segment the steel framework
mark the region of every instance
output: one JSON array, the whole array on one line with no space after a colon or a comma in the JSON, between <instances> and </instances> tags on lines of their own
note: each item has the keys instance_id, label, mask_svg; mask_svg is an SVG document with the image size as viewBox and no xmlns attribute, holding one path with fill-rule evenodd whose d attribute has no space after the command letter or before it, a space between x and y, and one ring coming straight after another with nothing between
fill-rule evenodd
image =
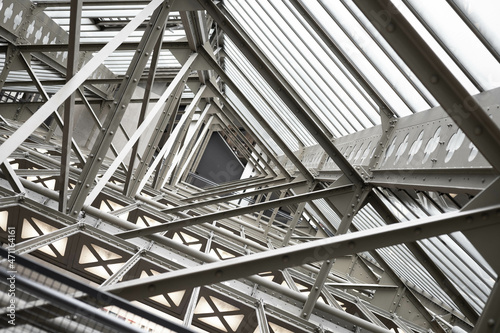
<instances>
[{"instance_id":1,"label":"steel framework","mask_svg":"<svg viewBox=\"0 0 500 333\"><path fill-rule=\"evenodd\" d=\"M440 1L427 7L417 1L189 0L106 0L0 0L0 239L2 246L1 314L9 319L0 326L18 332L137 332L436 332L500 332L498 283L500 160L500 42L485 17L489 8L467 7L459 0ZM449 34L449 25L463 34L465 47ZM451 18L446 27L431 16L434 11ZM464 48L474 48L477 65L472 62Z\"/></svg>"}]
</instances>

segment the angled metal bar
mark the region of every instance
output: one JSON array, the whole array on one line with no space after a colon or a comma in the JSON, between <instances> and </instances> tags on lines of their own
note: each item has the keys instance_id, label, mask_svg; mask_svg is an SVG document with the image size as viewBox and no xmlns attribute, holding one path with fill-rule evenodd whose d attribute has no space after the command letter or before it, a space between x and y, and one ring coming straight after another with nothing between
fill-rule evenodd
<instances>
[{"instance_id":1,"label":"angled metal bar","mask_svg":"<svg viewBox=\"0 0 500 333\"><path fill-rule=\"evenodd\" d=\"M472 332L473 333L494 333L500 331L500 320L498 320L498 314L500 310L499 301L500 295L499 282L498 277L486 303L482 313Z\"/></svg>"},{"instance_id":2,"label":"angled metal bar","mask_svg":"<svg viewBox=\"0 0 500 333\"><path fill-rule=\"evenodd\" d=\"M126 239L148 235L167 230L180 228L190 225L199 224L205 222L211 222L218 220L246 214L272 208L313 200L324 197L329 197L346 193L353 190L353 185L347 185L336 188L333 188L311 192L293 196L279 200L273 200L268 202L256 204L249 206L241 207L229 210L196 217L177 220L172 222L160 225L143 228L139 228L135 230L122 232L118 234L119 237Z\"/></svg>"},{"instance_id":3,"label":"angled metal bar","mask_svg":"<svg viewBox=\"0 0 500 333\"><path fill-rule=\"evenodd\" d=\"M264 96L256 85L251 77L247 77L244 73L239 67L244 67L244 63L239 59L235 53L232 57L227 50L226 53L226 57L230 59L233 63L238 64L238 66L234 66L234 70L241 76L245 78L245 79L249 85L254 91L263 104L265 104L265 108L273 113L274 115L298 143L298 146L302 147L305 146L303 141L283 118L279 113L273 110L273 108L269 102Z\"/></svg>"},{"instance_id":4,"label":"angled metal bar","mask_svg":"<svg viewBox=\"0 0 500 333\"><path fill-rule=\"evenodd\" d=\"M43 123L45 119L75 91L95 69L97 69L108 56L147 18L149 17L156 8L164 2L163 0L152 0L137 16L128 23L126 27L122 30L87 63L80 69L76 75L55 94L31 117L8 139L0 146L0 163L4 162L9 155L23 142Z\"/></svg>"},{"instance_id":5,"label":"angled metal bar","mask_svg":"<svg viewBox=\"0 0 500 333\"><path fill-rule=\"evenodd\" d=\"M137 189L140 182L146 173L153 156L157 149L163 135L169 123L172 124L176 116L180 98L184 89L185 79L189 72L182 69L177 75L175 81L170 84L168 88L172 87L173 89L165 103L164 110L158 120L153 133L150 138L146 149L143 153L134 174L127 185L125 194L128 196L133 196L133 194ZM171 126L168 130L167 135L170 135L171 131ZM129 167L133 168L132 163ZM179 73L183 73L180 76Z\"/></svg>"},{"instance_id":6,"label":"angled metal bar","mask_svg":"<svg viewBox=\"0 0 500 333\"><path fill-rule=\"evenodd\" d=\"M298 222L304 211L306 203L304 202L303 202L298 205L297 209L294 214L292 221L291 221L286 234L283 239L283 246L289 245L288 244L292 237L293 232L294 232Z\"/></svg>"},{"instance_id":7,"label":"angled metal bar","mask_svg":"<svg viewBox=\"0 0 500 333\"><path fill-rule=\"evenodd\" d=\"M350 289L348 288L357 289L391 289L398 288L398 286L394 285L369 284L353 283L337 283L329 282L324 284L327 286L333 287L337 288L342 289Z\"/></svg>"},{"instance_id":8,"label":"angled metal bar","mask_svg":"<svg viewBox=\"0 0 500 333\"><path fill-rule=\"evenodd\" d=\"M20 181L15 171L7 160L5 162L0 164L0 168L4 176L7 180L14 191L21 194L22 193L26 193L26 191L24 187Z\"/></svg>"},{"instance_id":9,"label":"angled metal bar","mask_svg":"<svg viewBox=\"0 0 500 333\"><path fill-rule=\"evenodd\" d=\"M159 210L164 213L171 214L176 212L199 207L203 207L220 203L225 202L236 200L248 197L262 194L267 193L270 191L279 191L285 189L291 189L296 187L306 185L306 180L300 181L273 186L265 187L261 189L246 192L218 198L211 199L206 201L194 202L184 205L163 210Z\"/></svg>"},{"instance_id":10,"label":"angled metal bar","mask_svg":"<svg viewBox=\"0 0 500 333\"><path fill-rule=\"evenodd\" d=\"M429 273L441 287L442 289L446 291L449 296L467 318L473 323L477 321L478 315L466 299L458 290L454 284L450 282L448 278L427 254L417 242L406 242L405 244L415 257L426 269ZM399 224L399 222L386 205L381 200L376 193L372 193L369 197L368 201L381 216L388 225L392 225Z\"/></svg>"},{"instance_id":11,"label":"angled metal bar","mask_svg":"<svg viewBox=\"0 0 500 333\"><path fill-rule=\"evenodd\" d=\"M7 80L7 78L11 70L11 64L15 63L15 62L18 57L20 53L20 51L12 44L8 44L2 51L5 55L5 59L2 70L0 74L0 91L2 91L4 87Z\"/></svg>"},{"instance_id":12,"label":"angled metal bar","mask_svg":"<svg viewBox=\"0 0 500 333\"><path fill-rule=\"evenodd\" d=\"M321 294L324 285L327 279L334 262L334 260L325 260L322 264L319 272L309 294L306 302L303 307L301 311L300 316L301 317L308 320L314 307L317 300Z\"/></svg>"},{"instance_id":13,"label":"angled metal bar","mask_svg":"<svg viewBox=\"0 0 500 333\"><path fill-rule=\"evenodd\" d=\"M149 70L148 77L145 89L141 111L139 118L138 124L143 121L147 108L149 104L149 100L151 96L151 89L154 82L156 73L156 69L158 65L158 61L160 56L160 52L163 44L163 33L158 40L156 45L154 51ZM124 194L129 194L129 190L128 190L131 180L138 148L139 142L134 145L131 155L129 163L129 169L126 178L124 189Z\"/></svg>"},{"instance_id":14,"label":"angled metal bar","mask_svg":"<svg viewBox=\"0 0 500 333\"><path fill-rule=\"evenodd\" d=\"M265 174L267 174L262 166L255 158L252 153L247 151L247 150L240 139L240 136L239 136L228 128L229 127L227 127L223 129L223 131L224 135L231 139L237 149L240 153L247 161L253 165L255 169L257 169L259 174L267 175Z\"/></svg>"},{"instance_id":15,"label":"angled metal bar","mask_svg":"<svg viewBox=\"0 0 500 333\"><path fill-rule=\"evenodd\" d=\"M467 136L497 172L500 172L500 156L498 152L500 148L500 129L492 120L487 113L467 91L425 41L393 4L386 0L375 1L363 0L354 0L354 2L386 40L406 63L454 121Z\"/></svg>"},{"instance_id":16,"label":"angled metal bar","mask_svg":"<svg viewBox=\"0 0 500 333\"><path fill-rule=\"evenodd\" d=\"M32 252L37 250L42 247L53 243L57 241L78 233L84 228L84 223L79 223L77 224L71 225L52 232L29 239L16 244L16 248L15 252L19 255Z\"/></svg>"},{"instance_id":17,"label":"angled metal bar","mask_svg":"<svg viewBox=\"0 0 500 333\"><path fill-rule=\"evenodd\" d=\"M257 319L259 330L260 333L270 333L269 326L267 319L265 308L265 304L263 300L262 299L257 302L256 311Z\"/></svg>"},{"instance_id":18,"label":"angled metal bar","mask_svg":"<svg viewBox=\"0 0 500 333\"><path fill-rule=\"evenodd\" d=\"M71 149L73 137L74 116L73 118L76 93L74 91L64 103L64 121L62 142L61 171L59 185L59 211L66 212L67 206L69 179L69 172L71 153ZM82 0L71 0L70 15L69 39L66 78L67 82L73 77L78 68L79 40L80 34L81 18Z\"/></svg>"},{"instance_id":19,"label":"angled metal bar","mask_svg":"<svg viewBox=\"0 0 500 333\"><path fill-rule=\"evenodd\" d=\"M280 162L276 159L275 154L273 154L266 144L261 139L256 132L251 130L251 124L247 124L244 120L232 106L227 102L225 97L220 93L216 93L218 98L223 98L224 104L222 108L221 107L221 112L230 119L233 123L237 123L244 127L247 132L252 133L254 139L256 140L257 144L280 171L283 176L289 179L290 175Z\"/></svg>"},{"instance_id":20,"label":"angled metal bar","mask_svg":"<svg viewBox=\"0 0 500 333\"><path fill-rule=\"evenodd\" d=\"M81 87L80 86L77 90L78 93L81 101L85 106L94 121L98 127L98 128L102 128L102 124L96 114L94 110L90 104ZM116 147L112 143L110 147L110 148L112 152L116 157L118 154ZM121 162L121 166L123 170L127 170L126 166L122 163Z\"/></svg>"},{"instance_id":21,"label":"angled metal bar","mask_svg":"<svg viewBox=\"0 0 500 333\"><path fill-rule=\"evenodd\" d=\"M125 297L131 293L145 297L155 295L158 291L165 292L183 289L197 285L206 285L223 281L245 277L259 272L287 268L323 260L327 260L355 253L428 238L461 230L467 230L483 228L486 232L489 227L497 224L496 214L500 212L500 204L464 212L458 212L443 214L438 217L430 217L411 222L394 224L357 232L309 242L302 244L249 255L219 262L209 263L204 265L158 275L137 281L130 281L119 283L114 286L117 295Z\"/></svg>"},{"instance_id":22,"label":"angled metal bar","mask_svg":"<svg viewBox=\"0 0 500 333\"><path fill-rule=\"evenodd\" d=\"M181 149L178 154L174 163L175 169L170 178L169 184L174 186L178 183L187 161L188 161L193 147L197 141L196 139L198 134L200 134L201 129L204 123L210 121L210 124L213 120L212 116L207 120L211 106L209 103L210 107L206 107L202 114L200 116L191 132L188 132L189 136Z\"/></svg>"},{"instance_id":23,"label":"angled metal bar","mask_svg":"<svg viewBox=\"0 0 500 333\"><path fill-rule=\"evenodd\" d=\"M266 238L274 223L274 221L281 205L279 206L275 206L270 217L269 218L266 227L264 231L264 238ZM282 201L286 194L287 194L287 190L281 190L280 193L278 200L277 198L278 201ZM265 210L264 208L259 214L259 220L260 220ZM267 197L266 200L270 199L272 194L272 192L270 192Z\"/></svg>"},{"instance_id":24,"label":"angled metal bar","mask_svg":"<svg viewBox=\"0 0 500 333\"><path fill-rule=\"evenodd\" d=\"M132 148L135 143L151 123L155 117L162 109L165 102L176 88L177 84L169 86L152 109L144 120L134 133L130 139L125 145L120 153L106 171L97 184L88 195L85 201L85 205L91 205L99 193L105 186L108 181L114 173L120 164ZM179 73L177 79L179 81L183 81L185 74L190 71L190 67L196 58L197 54L193 54L189 58L183 68Z\"/></svg>"},{"instance_id":25,"label":"angled metal bar","mask_svg":"<svg viewBox=\"0 0 500 333\"><path fill-rule=\"evenodd\" d=\"M179 149L187 134L189 126L195 113L200 103L206 89L206 85L202 85L196 93L192 101L185 110L181 118L172 132L169 138L162 148L166 152L161 156L165 158L162 162L162 165L157 176L157 181L154 185L155 190L163 187L172 173L172 165L176 156L183 153ZM206 115L211 107L211 104L206 104L202 112L203 115ZM165 147L169 145L169 141L172 142L168 150ZM187 142L183 145L186 146Z\"/></svg>"},{"instance_id":26,"label":"angled metal bar","mask_svg":"<svg viewBox=\"0 0 500 333\"><path fill-rule=\"evenodd\" d=\"M140 193L148 181L157 166L159 166L165 157L167 158L166 169L161 167L157 176L166 178L166 170L169 168L171 159L176 152L181 142L181 137L183 137L187 130L187 125L192 118L197 106L205 91L206 87L204 84L199 89L192 102L183 115L158 154L149 167L147 171L140 181L138 186L133 193L134 195ZM208 104L206 108L210 108ZM164 186L163 182L160 186Z\"/></svg>"},{"instance_id":27,"label":"angled metal bar","mask_svg":"<svg viewBox=\"0 0 500 333\"><path fill-rule=\"evenodd\" d=\"M99 286L101 288L110 285L114 284L120 281L121 278L137 263L145 253L146 249L142 249L138 250L133 256L128 259L126 263L122 266L107 279Z\"/></svg>"},{"instance_id":28,"label":"angled metal bar","mask_svg":"<svg viewBox=\"0 0 500 333\"><path fill-rule=\"evenodd\" d=\"M45 99L47 102L50 98L34 71L31 67L29 63L22 53L20 52L19 57L21 61L28 73L30 77L40 93ZM71 145L76 155L82 164L86 162L80 149L73 138L70 138ZM64 131L64 124L62 119L58 111L53 112L56 124ZM53 130L51 130L47 135L47 140L50 140ZM35 114L36 114L40 111L38 110ZM52 128L55 129L55 127Z\"/></svg>"},{"instance_id":29,"label":"angled metal bar","mask_svg":"<svg viewBox=\"0 0 500 333\"><path fill-rule=\"evenodd\" d=\"M263 163L265 167L268 171L270 173L273 175L277 176L277 175L271 167L269 163L263 158L259 157L260 155L259 153L251 142L249 142L247 138L239 131L239 136L245 145L250 148L255 155L254 159L257 158ZM230 118L216 105L215 107L220 111L217 115L221 120L224 123L229 124L229 127L238 128ZM257 162L259 165L261 164ZM253 133L252 136L254 135Z\"/></svg>"},{"instance_id":30,"label":"angled metal bar","mask_svg":"<svg viewBox=\"0 0 500 333\"><path fill-rule=\"evenodd\" d=\"M32 44L16 45L15 48L22 52L48 52L67 51L70 43L58 43L56 44ZM94 42L94 43L85 42L80 44L80 50L84 52L97 52L103 48L107 44L105 43ZM189 46L187 42L177 41L165 41L162 46L162 48L167 50L172 49L189 49ZM139 47L139 42L125 42L118 46L116 50L137 50ZM8 46L0 46L0 52L6 52Z\"/></svg>"},{"instance_id":31,"label":"angled metal bar","mask_svg":"<svg viewBox=\"0 0 500 333\"><path fill-rule=\"evenodd\" d=\"M116 100L109 106L111 108L103 125L103 129L100 131L89 156L91 158L89 162L85 164L79 179L73 191L68 204L70 214L74 216L78 215L85 201L87 195L91 190L90 186L93 182L108 151L110 145L124 115L128 104L138 83L137 78L141 77L145 67L159 35L163 32L162 28L166 23L170 10L170 2L163 2L163 5L156 9L150 20L141 40L140 49L135 53L123 82L116 94ZM138 15L131 22L142 16Z\"/></svg>"},{"instance_id":32,"label":"angled metal bar","mask_svg":"<svg viewBox=\"0 0 500 333\"><path fill-rule=\"evenodd\" d=\"M346 175L352 183L358 186L364 183L364 181L354 168L340 152L331 141L332 137L328 130L326 131L318 126L321 122L285 79L262 53L257 46L225 9L210 1L206 2L198 0L211 16L222 28L225 32L238 47L241 51L267 81L270 85L304 126L308 130L318 143ZM222 76L220 70L216 70L226 84L227 75ZM219 66L210 66L215 69Z\"/></svg>"},{"instance_id":33,"label":"angled metal bar","mask_svg":"<svg viewBox=\"0 0 500 333\"><path fill-rule=\"evenodd\" d=\"M313 177L308 169L304 167L301 161L293 153L288 146L276 132L264 117L259 113L245 95L222 69L207 51L201 46L198 51L198 52L208 64L222 79L238 97L269 135L303 175L311 181L313 180ZM217 97L225 99L218 89L211 82L207 82L208 87L210 87L212 91Z\"/></svg>"},{"instance_id":34,"label":"angled metal bar","mask_svg":"<svg viewBox=\"0 0 500 333\"><path fill-rule=\"evenodd\" d=\"M175 186L183 179L187 176L188 168L194 163L194 159L197 153L199 152L202 145L205 140L214 120L212 115L207 121L197 140L195 144L188 149L189 153L184 162L185 163L181 163L181 168L177 172L177 176L171 185Z\"/></svg>"},{"instance_id":35,"label":"angled metal bar","mask_svg":"<svg viewBox=\"0 0 500 333\"><path fill-rule=\"evenodd\" d=\"M251 187L256 187L268 185L276 183L282 183L287 181L283 178L279 179L276 179L268 177L253 177L251 178L245 178L231 184L231 186L218 186L205 191L201 191L182 200L186 202L190 202L210 197L213 197L242 190L247 189Z\"/></svg>"}]
</instances>

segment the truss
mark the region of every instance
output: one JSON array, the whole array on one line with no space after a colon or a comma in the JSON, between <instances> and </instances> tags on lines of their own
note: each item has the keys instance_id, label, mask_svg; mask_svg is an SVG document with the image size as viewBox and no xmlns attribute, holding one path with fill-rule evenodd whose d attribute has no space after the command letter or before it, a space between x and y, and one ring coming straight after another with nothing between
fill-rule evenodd
<instances>
[{"instance_id":1,"label":"truss","mask_svg":"<svg viewBox=\"0 0 500 333\"><path fill-rule=\"evenodd\" d=\"M180 1L0 0L1 97L0 108L0 239L3 245L1 315L9 315L9 271L17 273L16 332L92 331L209 332L498 332L498 240L500 145L500 88L483 83L438 37L433 36L459 69L452 71L405 12L386 1L337 1L387 57L408 85L401 89L392 83L390 70L377 65L360 43L350 54L322 22L326 15L355 44L357 38L326 2L284 1ZM457 2L447 1L448 7L498 64L499 57L489 35L478 31ZM368 59L379 74L360 67L358 52ZM430 24L408 0L402 2L421 21ZM390 92L369 77L381 75ZM414 100L408 99L403 90L411 90Z\"/></svg>"}]
</instances>

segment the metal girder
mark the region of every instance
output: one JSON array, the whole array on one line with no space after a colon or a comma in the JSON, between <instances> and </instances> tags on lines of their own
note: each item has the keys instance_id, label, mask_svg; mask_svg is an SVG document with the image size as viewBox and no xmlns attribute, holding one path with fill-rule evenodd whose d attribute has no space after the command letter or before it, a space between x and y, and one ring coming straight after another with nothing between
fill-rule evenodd
<instances>
[{"instance_id":1,"label":"metal girder","mask_svg":"<svg viewBox=\"0 0 500 333\"><path fill-rule=\"evenodd\" d=\"M12 167L8 161L5 162L0 164L0 168L3 174L3 175L8 181L14 191L21 194L22 193L26 193L24 187L18 178L15 171Z\"/></svg>"},{"instance_id":2,"label":"metal girder","mask_svg":"<svg viewBox=\"0 0 500 333\"><path fill-rule=\"evenodd\" d=\"M16 254L20 255L26 253L32 252L37 250L42 247L53 243L58 241L58 240L66 238L79 232L84 228L84 223L79 223L77 224L71 225L57 230L43 235L26 240L20 243L16 244Z\"/></svg>"},{"instance_id":3,"label":"metal girder","mask_svg":"<svg viewBox=\"0 0 500 333\"><path fill-rule=\"evenodd\" d=\"M203 260L208 260L207 262L213 261L213 257L209 256L205 257L199 251L193 250L187 247L172 241L164 237L159 236L154 239L160 244L164 244L169 247L173 247L173 249L177 249L180 253L194 256L194 258L199 258ZM132 228L133 224L117 218L115 217L111 218L109 214L103 213L98 209L91 207L86 207L87 216L95 216L103 219L103 221L111 220L115 222L120 226L124 228ZM284 292L283 288L274 283L264 284L268 281L262 281L262 278L259 283L268 288L274 288L272 290L277 290L276 288ZM37 190L44 190L41 192L48 194L52 198L57 199L57 193L41 188L37 184L35 186ZM288 297L293 297L293 299L301 300L305 301L305 296L297 293L292 295L288 292L284 294ZM327 311L327 313L331 313L329 306L318 304L318 311ZM220 233L223 229L213 226L213 230ZM347 320L352 321L351 315L344 313L343 315L347 316ZM229 231L224 234L230 234L234 237L238 237ZM341 315L342 311L334 315ZM27 182L25 182L31 184L33 183ZM359 318L355 320L360 320ZM30 188L34 186L30 186Z\"/></svg>"},{"instance_id":4,"label":"metal girder","mask_svg":"<svg viewBox=\"0 0 500 333\"><path fill-rule=\"evenodd\" d=\"M494 333L500 331L500 321L498 318L498 314L500 310L499 303L499 282L497 278L487 302L486 303L482 314L472 332L475 333Z\"/></svg>"},{"instance_id":5,"label":"metal girder","mask_svg":"<svg viewBox=\"0 0 500 333\"><path fill-rule=\"evenodd\" d=\"M391 46L413 71L423 84L427 88L457 125L474 144L481 153L496 171L500 172L500 156L498 152L500 145L500 129L490 118L487 113L467 91L423 38L390 1L382 0L378 1L356 0L354 2Z\"/></svg>"},{"instance_id":6,"label":"metal girder","mask_svg":"<svg viewBox=\"0 0 500 333\"><path fill-rule=\"evenodd\" d=\"M355 168L359 168L362 175L369 185L397 188L410 188L452 193L464 193L477 194L496 178L496 172L473 144L455 124L441 107L438 107L395 120L389 125L386 132L381 125L336 139L336 145L342 153ZM305 147L302 163L309 169L315 171L318 180L331 181L337 179L342 172L331 160L321 163L324 153L320 146ZM500 105L499 88L473 96L475 100L489 112L496 125L500 124L500 115L496 111ZM383 151L379 155L375 152L383 141L387 142Z\"/></svg>"},{"instance_id":7,"label":"metal girder","mask_svg":"<svg viewBox=\"0 0 500 333\"><path fill-rule=\"evenodd\" d=\"M500 205L496 205L464 212L449 213L436 217L425 218L412 222L394 224L367 230L314 241L298 245L245 256L234 260L207 264L202 266L169 273L137 281L126 282L117 284L118 294L125 294L130 290L144 292L144 295L153 295L155 290L172 291L185 288L186 281L195 282L198 286L247 276L264 271L302 265L308 263L331 259L342 256L355 253L450 233L460 230L464 231L483 228L486 233L489 227L496 224L495 215L500 212Z\"/></svg>"},{"instance_id":8,"label":"metal girder","mask_svg":"<svg viewBox=\"0 0 500 333\"><path fill-rule=\"evenodd\" d=\"M190 160L190 156L193 147L196 142L197 136L201 133L203 125L207 126L211 126L212 121L214 116L211 114L209 118L209 112L212 107L212 104L207 104L207 106L196 121L196 123L192 129L188 129L187 136L183 145L175 159L174 164L175 169L171 174L169 181L169 185L174 186L178 183L182 174L187 161Z\"/></svg>"},{"instance_id":9,"label":"metal girder","mask_svg":"<svg viewBox=\"0 0 500 333\"><path fill-rule=\"evenodd\" d=\"M460 293L456 287L446 276L432 259L428 255L417 242L405 242L405 244L418 261L426 268L429 273L446 292L467 318L473 323L477 321L478 315L464 296ZM386 206L375 193L371 193L369 201L375 209L382 217L386 223L391 225L398 224L398 221Z\"/></svg>"},{"instance_id":10,"label":"metal girder","mask_svg":"<svg viewBox=\"0 0 500 333\"><path fill-rule=\"evenodd\" d=\"M250 130L251 128L251 124L247 124L234 108L226 101L221 109L221 113L223 113L230 119L235 123L239 123L247 132L254 133L254 139L256 140L258 147L260 147L269 159L273 162L276 167L282 174L285 178L290 178L290 175L270 150L265 143L265 142L260 139L255 132ZM216 94L219 99L225 101L225 97L218 91L214 94Z\"/></svg>"},{"instance_id":11,"label":"metal girder","mask_svg":"<svg viewBox=\"0 0 500 333\"><path fill-rule=\"evenodd\" d=\"M159 59L160 55L160 51L163 41L163 33L158 39L156 43L151 61L147 80L139 117L137 128L143 122L147 110L149 105L149 101L151 97L152 89L154 82ZM125 181L124 188L124 194L128 194L133 172L138 149L139 145L139 140L134 145L131 152L130 159L128 165L129 165ZM162 29L164 30L164 26Z\"/></svg>"},{"instance_id":12,"label":"metal girder","mask_svg":"<svg viewBox=\"0 0 500 333\"><path fill-rule=\"evenodd\" d=\"M189 168L194 162L195 157L197 152L199 152L201 146L205 140L210 129L211 128L214 117L210 116L206 123L197 140L188 150L190 152L185 161L182 165L177 171L177 175L172 184L173 186L177 186L179 182L186 178Z\"/></svg>"},{"instance_id":13,"label":"metal girder","mask_svg":"<svg viewBox=\"0 0 500 333\"><path fill-rule=\"evenodd\" d=\"M322 264L313 286L305 304L301 312L300 316L306 319L310 319L311 313L317 300L321 294L324 285L327 279L334 262L334 260L325 260Z\"/></svg>"},{"instance_id":14,"label":"metal girder","mask_svg":"<svg viewBox=\"0 0 500 333\"><path fill-rule=\"evenodd\" d=\"M189 125L191 122L201 100L205 93L206 87L205 85L201 85L195 96L189 106L185 110L183 115L176 126L171 135L160 152L161 157L156 158L163 158L160 168L156 175L155 183L153 187L156 189L162 188L168 180L173 170L171 168L175 158L180 153L179 148L184 141L186 137ZM211 107L210 102L204 106L202 114L206 115ZM186 146L187 142L183 144Z\"/></svg>"},{"instance_id":15,"label":"metal girder","mask_svg":"<svg viewBox=\"0 0 500 333\"><path fill-rule=\"evenodd\" d=\"M150 165L151 160L158 147L160 141L169 122L172 123L178 108L182 92L184 89L186 77L188 76L192 65L195 59L194 54L183 66L172 83L168 87L166 91L161 95L167 97L166 100L161 99L157 104L161 106L163 109L162 113L156 123L154 131L149 139L147 148L143 153L134 174L127 184L125 184L125 195L132 196L136 194L140 183L144 177ZM129 169L130 167L133 171L134 165L130 164ZM168 135L170 135L171 129L170 127Z\"/></svg>"},{"instance_id":16,"label":"metal girder","mask_svg":"<svg viewBox=\"0 0 500 333\"><path fill-rule=\"evenodd\" d=\"M16 45L14 48L20 52L48 52L67 51L69 47L69 43L58 43L56 44L36 44ZM165 50L176 49L189 49L189 46L187 42L179 41L164 41L162 44L161 49ZM89 51L96 52L102 49L106 44L104 43L90 43L86 42L84 43L80 43L80 51L85 52ZM139 42L125 42L116 48L118 50L137 50L139 46ZM0 52L6 52L8 47L9 46L0 46Z\"/></svg>"},{"instance_id":17,"label":"metal girder","mask_svg":"<svg viewBox=\"0 0 500 333\"><path fill-rule=\"evenodd\" d=\"M73 142L74 109L76 94L74 91L64 103L64 120L65 124L62 129L63 130L61 164L61 171L59 185L59 210L66 213L69 179L69 172L72 142ZM73 77L78 67L79 42L81 19L82 0L71 0L70 23L68 54L66 77L67 82Z\"/></svg>"},{"instance_id":18,"label":"metal girder","mask_svg":"<svg viewBox=\"0 0 500 333\"><path fill-rule=\"evenodd\" d=\"M49 100L49 96L40 82L35 72L34 72L25 56L20 52L19 57L20 61L27 71L33 82L36 86L41 95L43 96L47 102ZM84 164L85 163L85 159L80 149L73 138L68 138L68 143L73 149L80 162ZM53 114L55 118L56 124L63 130L72 124L64 126L63 120L59 114L60 113L56 110ZM54 131L49 131L47 135L46 140L50 140L50 139Z\"/></svg>"},{"instance_id":19,"label":"metal girder","mask_svg":"<svg viewBox=\"0 0 500 333\"><path fill-rule=\"evenodd\" d=\"M177 149L181 142L181 137L184 136L187 129L187 123L191 120L197 105L204 94L206 86L201 86L196 94L196 96L190 106L182 116L179 122L172 132L155 159L153 161L147 172L140 182L136 193L140 193L146 184L156 167L156 177L160 180L162 175L166 179L166 170L160 162L163 162L166 157L166 165L170 166L171 156L177 153ZM153 186L158 190L165 183L158 183ZM205 108L210 108L210 104L206 104Z\"/></svg>"},{"instance_id":20,"label":"metal girder","mask_svg":"<svg viewBox=\"0 0 500 333\"><path fill-rule=\"evenodd\" d=\"M136 237L153 234L159 232L174 229L205 222L210 222L221 219L242 215L267 209L277 207L313 200L320 198L333 196L352 191L353 187L352 185L347 185L336 188L315 191L289 197L279 200L274 200L267 202L244 207L237 208L226 211L219 212L202 216L178 220L165 224L128 231L118 234L122 238L126 239Z\"/></svg>"}]
</instances>

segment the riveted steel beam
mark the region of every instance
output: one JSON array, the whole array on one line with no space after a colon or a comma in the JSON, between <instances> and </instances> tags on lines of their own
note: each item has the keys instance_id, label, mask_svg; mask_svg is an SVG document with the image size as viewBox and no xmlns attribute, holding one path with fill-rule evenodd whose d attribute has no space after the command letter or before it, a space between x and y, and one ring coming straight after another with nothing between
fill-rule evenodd
<instances>
[{"instance_id":1,"label":"riveted steel beam","mask_svg":"<svg viewBox=\"0 0 500 333\"><path fill-rule=\"evenodd\" d=\"M477 148L496 171L500 173L500 156L498 152L500 148L500 129L492 120L486 111L467 91L456 77L448 68L394 4L387 0L374 1L366 0L355 0L354 2L379 32L413 71L423 84L436 99L447 113Z\"/></svg>"}]
</instances>

